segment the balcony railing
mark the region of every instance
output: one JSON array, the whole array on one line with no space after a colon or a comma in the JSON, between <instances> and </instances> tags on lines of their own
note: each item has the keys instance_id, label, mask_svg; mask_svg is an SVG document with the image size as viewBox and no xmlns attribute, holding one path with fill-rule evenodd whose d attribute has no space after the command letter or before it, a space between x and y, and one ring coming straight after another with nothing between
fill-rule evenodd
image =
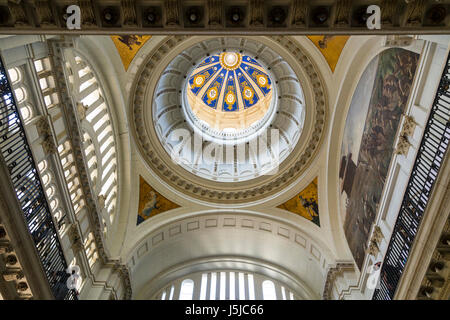
<instances>
[{"instance_id":1,"label":"balcony railing","mask_svg":"<svg viewBox=\"0 0 450 320\"><path fill-rule=\"evenodd\" d=\"M425 210L428 204L429 198L436 180L443 160L449 145L450 133L450 56L449 56L439 85L416 159L404 196L388 247L381 271L380 282L380 287L376 289L373 296L373 300L391 300L394 296L403 271Z\"/></svg>"},{"instance_id":2,"label":"balcony railing","mask_svg":"<svg viewBox=\"0 0 450 320\"><path fill-rule=\"evenodd\" d=\"M52 291L56 299L62 299L73 300L77 299L75 292L67 288L66 281L69 276L66 272L67 265L53 220L35 164L31 150L26 137L24 128L8 77L7 71L0 56L0 152L1 162L6 165L10 174L10 179L35 246L39 257Z\"/></svg>"}]
</instances>

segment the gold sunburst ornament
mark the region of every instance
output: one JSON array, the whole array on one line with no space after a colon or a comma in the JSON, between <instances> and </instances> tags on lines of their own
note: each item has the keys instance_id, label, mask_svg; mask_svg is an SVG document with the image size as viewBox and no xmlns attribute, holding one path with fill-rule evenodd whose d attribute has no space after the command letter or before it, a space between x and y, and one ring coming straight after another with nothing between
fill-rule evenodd
<instances>
[{"instance_id":1,"label":"gold sunburst ornament","mask_svg":"<svg viewBox=\"0 0 450 320\"><path fill-rule=\"evenodd\" d=\"M198 87L202 87L205 81L205 75L201 74L202 75L196 75L194 78L192 86L193 88Z\"/></svg>"},{"instance_id":2,"label":"gold sunburst ornament","mask_svg":"<svg viewBox=\"0 0 450 320\"><path fill-rule=\"evenodd\" d=\"M243 95L244 99L249 101L250 105L251 104L253 103L253 99L254 93L252 89L248 86L245 86L243 90Z\"/></svg>"},{"instance_id":3,"label":"gold sunburst ornament","mask_svg":"<svg viewBox=\"0 0 450 320\"><path fill-rule=\"evenodd\" d=\"M218 92L216 87L214 87L210 88L207 92L207 96L208 98L207 103L209 104L213 101L217 99L218 93Z\"/></svg>"},{"instance_id":4,"label":"gold sunburst ornament","mask_svg":"<svg viewBox=\"0 0 450 320\"><path fill-rule=\"evenodd\" d=\"M234 52L224 52L220 54L219 59L221 65L224 69L232 71L237 69L240 65L242 61L242 55L238 53Z\"/></svg>"},{"instance_id":5,"label":"gold sunburst ornament","mask_svg":"<svg viewBox=\"0 0 450 320\"><path fill-rule=\"evenodd\" d=\"M232 109L232 105L235 103L236 99L235 94L231 91L230 91L226 94L225 98L225 102L228 106L229 111L230 110Z\"/></svg>"},{"instance_id":6,"label":"gold sunburst ornament","mask_svg":"<svg viewBox=\"0 0 450 320\"><path fill-rule=\"evenodd\" d=\"M257 81L259 86L262 87L266 87L264 88L270 89L269 82L267 76L266 76L262 74L259 74L255 77L257 77Z\"/></svg>"}]
</instances>

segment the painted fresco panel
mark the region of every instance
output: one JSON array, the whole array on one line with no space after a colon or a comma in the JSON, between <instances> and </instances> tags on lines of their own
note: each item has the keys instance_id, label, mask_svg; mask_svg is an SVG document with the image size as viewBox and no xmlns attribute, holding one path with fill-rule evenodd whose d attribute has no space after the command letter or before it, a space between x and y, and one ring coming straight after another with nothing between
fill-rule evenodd
<instances>
[{"instance_id":1,"label":"painted fresco panel","mask_svg":"<svg viewBox=\"0 0 450 320\"><path fill-rule=\"evenodd\" d=\"M362 76L353 96L345 127L343 142L341 148L341 161L339 174L340 180L341 209L345 211L344 230L351 251L359 268L363 265L370 230L375 219L385 183L386 178L394 150L394 143L402 113L404 112L410 93L419 57L416 53L398 48L394 48L384 51L369 64Z\"/></svg>"}]
</instances>

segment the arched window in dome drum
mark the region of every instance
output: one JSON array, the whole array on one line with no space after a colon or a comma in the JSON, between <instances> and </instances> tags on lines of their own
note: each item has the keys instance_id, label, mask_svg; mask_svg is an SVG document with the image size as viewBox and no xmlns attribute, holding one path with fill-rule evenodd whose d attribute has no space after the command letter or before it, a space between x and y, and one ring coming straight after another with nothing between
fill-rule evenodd
<instances>
[{"instance_id":1,"label":"arched window in dome drum","mask_svg":"<svg viewBox=\"0 0 450 320\"><path fill-rule=\"evenodd\" d=\"M193 296L194 288L194 281L190 279L185 279L181 284L181 286L179 300L192 300Z\"/></svg>"}]
</instances>

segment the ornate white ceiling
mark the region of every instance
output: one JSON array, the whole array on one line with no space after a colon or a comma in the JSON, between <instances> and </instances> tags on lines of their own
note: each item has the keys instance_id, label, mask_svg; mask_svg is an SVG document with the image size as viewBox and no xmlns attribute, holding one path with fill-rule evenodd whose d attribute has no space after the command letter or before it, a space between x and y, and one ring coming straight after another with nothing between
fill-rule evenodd
<instances>
[{"instance_id":1,"label":"ornate white ceiling","mask_svg":"<svg viewBox=\"0 0 450 320\"><path fill-rule=\"evenodd\" d=\"M168 37L148 55L137 75L132 90L131 106L133 118L134 133L143 158L154 172L165 182L187 195L210 202L239 203L260 199L275 193L302 173L316 154L325 123L326 99L321 78L317 69L296 41L289 37L263 38L258 39L242 37L179 37ZM231 136L233 141L231 145L237 150L241 144L245 150L246 158L237 160L238 152L223 148L217 153L210 153L213 162L204 161L200 164L196 163L195 144L185 139L181 145L174 137L174 130L179 135L179 139L193 135L196 125L186 110L187 103L183 101L183 93L187 86L191 72L207 57L225 51L235 52L250 57L266 69L270 76L273 90L276 95L272 113L268 112L270 116L262 125L270 129L279 129L279 167L274 166L274 150L271 150L271 136L269 131L266 150L255 155L250 152L252 139L256 140L256 135L241 135L233 136L233 132L210 129L208 138ZM174 150L181 156L172 162L171 155ZM231 164L226 162L227 153L231 155ZM161 74L160 78L154 79L153 74ZM184 147L182 153L178 152L180 145Z\"/></svg>"}]
</instances>

